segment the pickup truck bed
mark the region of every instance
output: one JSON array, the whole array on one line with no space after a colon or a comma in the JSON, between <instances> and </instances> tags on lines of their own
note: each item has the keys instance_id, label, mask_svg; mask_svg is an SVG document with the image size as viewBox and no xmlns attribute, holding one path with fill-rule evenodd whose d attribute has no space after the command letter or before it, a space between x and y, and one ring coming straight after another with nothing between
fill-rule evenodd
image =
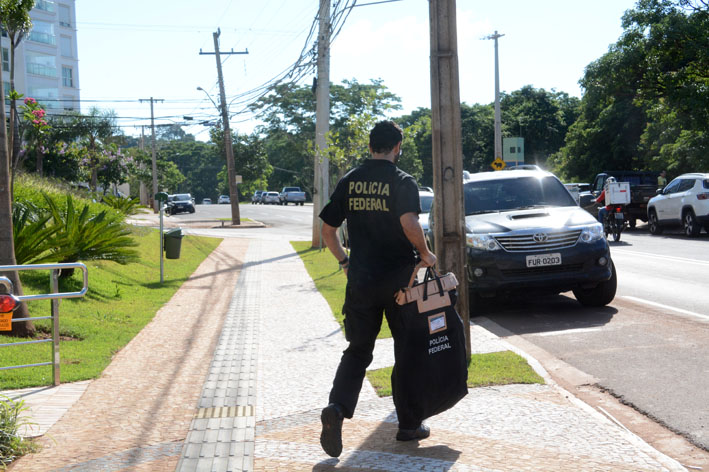
<instances>
[{"instance_id":1,"label":"pickup truck bed","mask_svg":"<svg viewBox=\"0 0 709 472\"><path fill-rule=\"evenodd\" d=\"M602 192L604 184L608 177L613 176L618 182L630 182L631 202L626 207L626 217L629 222L631 228L635 227L637 219L647 223L647 202L656 195L657 189L657 178L659 173L655 172L635 171L605 171L597 175L594 180L591 187L591 192L596 198ZM594 216L597 216L598 208L601 204L595 203L595 198L583 207Z\"/></svg>"}]
</instances>

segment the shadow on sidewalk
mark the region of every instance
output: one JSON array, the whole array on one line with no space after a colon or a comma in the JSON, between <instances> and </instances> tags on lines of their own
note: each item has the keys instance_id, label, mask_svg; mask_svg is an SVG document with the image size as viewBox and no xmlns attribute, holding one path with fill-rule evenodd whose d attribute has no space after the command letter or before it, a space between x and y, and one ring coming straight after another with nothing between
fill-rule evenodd
<instances>
[{"instance_id":1,"label":"shadow on sidewalk","mask_svg":"<svg viewBox=\"0 0 709 472\"><path fill-rule=\"evenodd\" d=\"M389 465L398 470L434 470L443 472L451 470L456 464L462 453L446 445L435 444L435 431L432 431L432 439L421 441L396 441L397 422L380 422L375 430L354 450L350 450L339 459L334 458L325 460L315 465L312 470L319 472L335 470L394 470L382 465ZM436 445L426 446L427 441ZM390 417L396 418L393 411Z\"/></svg>"}]
</instances>

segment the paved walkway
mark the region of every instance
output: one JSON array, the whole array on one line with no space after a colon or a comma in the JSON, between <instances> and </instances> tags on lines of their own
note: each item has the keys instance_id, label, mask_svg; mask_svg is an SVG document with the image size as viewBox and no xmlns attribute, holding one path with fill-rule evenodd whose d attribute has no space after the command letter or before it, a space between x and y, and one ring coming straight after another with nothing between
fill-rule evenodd
<instances>
[{"instance_id":1,"label":"paved walkway","mask_svg":"<svg viewBox=\"0 0 709 472\"><path fill-rule=\"evenodd\" d=\"M685 470L676 463L551 382L546 385L520 385L474 389L454 408L428 421L433 433L426 441L401 443L394 440L397 424L391 398L378 398L366 381L354 419L343 424L344 450L339 460L328 457L319 447L319 411L325 404L336 366L346 342L330 310L288 242L280 241L226 239L136 338L120 352L101 378L89 383L80 399L44 434L44 451L18 460L12 470L133 471L321 471L332 470L413 471L642 471ZM510 349L509 345L475 325L471 342L478 353ZM392 344L378 341L373 368L393 364ZM536 361L531 364L544 373Z\"/></svg>"}]
</instances>

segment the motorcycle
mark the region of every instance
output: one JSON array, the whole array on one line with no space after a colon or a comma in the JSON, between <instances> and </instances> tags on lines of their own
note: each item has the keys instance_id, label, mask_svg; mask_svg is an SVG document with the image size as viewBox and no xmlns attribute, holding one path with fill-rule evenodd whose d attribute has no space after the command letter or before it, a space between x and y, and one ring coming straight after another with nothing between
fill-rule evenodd
<instances>
[{"instance_id":1,"label":"motorcycle","mask_svg":"<svg viewBox=\"0 0 709 472\"><path fill-rule=\"evenodd\" d=\"M609 234L611 234L616 242L620 240L622 231L629 225L628 221L625 215L625 205L615 204L610 207L607 212L604 219L604 233L607 240Z\"/></svg>"}]
</instances>

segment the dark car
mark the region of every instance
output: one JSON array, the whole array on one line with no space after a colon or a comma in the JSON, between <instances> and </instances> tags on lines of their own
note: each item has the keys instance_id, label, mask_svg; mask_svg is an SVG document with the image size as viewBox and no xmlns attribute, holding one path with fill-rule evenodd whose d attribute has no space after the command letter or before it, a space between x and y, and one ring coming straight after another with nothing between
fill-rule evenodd
<instances>
[{"instance_id":1,"label":"dark car","mask_svg":"<svg viewBox=\"0 0 709 472\"><path fill-rule=\"evenodd\" d=\"M572 290L579 303L588 306L603 306L611 302L615 296L617 280L608 245L601 225L586 211L580 208L562 183L550 172L531 170L512 170L505 172L485 172L471 175L464 183L464 195L466 238L466 271L471 297L471 307L481 303L488 297L509 293L557 293Z\"/></svg>"},{"instance_id":2,"label":"dark car","mask_svg":"<svg viewBox=\"0 0 709 472\"><path fill-rule=\"evenodd\" d=\"M168 214L172 215L183 212L195 213L194 201L189 193L183 194L176 194L168 196L167 210Z\"/></svg>"}]
</instances>

